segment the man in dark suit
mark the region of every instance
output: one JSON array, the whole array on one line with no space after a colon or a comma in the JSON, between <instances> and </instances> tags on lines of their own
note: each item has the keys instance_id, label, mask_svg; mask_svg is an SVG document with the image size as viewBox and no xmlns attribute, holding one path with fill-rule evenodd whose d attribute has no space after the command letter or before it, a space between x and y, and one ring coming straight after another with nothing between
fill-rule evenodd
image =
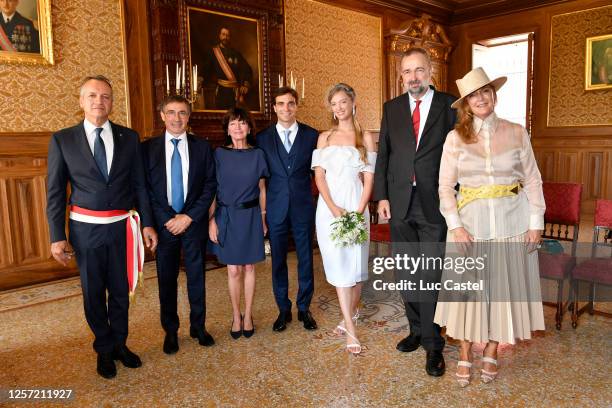
<instances>
[{"instance_id":1,"label":"man in dark suit","mask_svg":"<svg viewBox=\"0 0 612 408\"><path fill-rule=\"evenodd\" d=\"M316 147L318 134L315 129L296 121L298 94L292 87L281 87L275 93L273 106L279 122L257 134L257 146L264 150L270 173L267 188L267 211L266 218L271 246L273 288L276 302L280 312L273 326L273 331L282 331L286 329L286 324L292 320L291 302L288 296L288 278L287 255L290 230L296 246L298 262L298 280L299 284L296 302L298 310L298 318L307 330L315 330L317 325L309 309L314 290L313 265L313 252L314 206L311 187L312 174L311 169L312 152Z\"/></svg>"},{"instance_id":2,"label":"man in dark suit","mask_svg":"<svg viewBox=\"0 0 612 408\"><path fill-rule=\"evenodd\" d=\"M216 191L215 168L210 145L204 140L186 132L191 110L188 102L183 96L167 96L160 105L160 115L166 126L165 133L142 143L142 150L148 189L156 230L160 232L156 260L159 289L161 324L166 333L163 348L165 354L174 354L179 350L177 333L179 326L179 318L177 312L177 282L182 248L187 279L188 296L190 304L190 335L204 346L213 346L214 340L205 328L205 252L208 229L208 211Z\"/></svg>"},{"instance_id":3,"label":"man in dark suit","mask_svg":"<svg viewBox=\"0 0 612 408\"><path fill-rule=\"evenodd\" d=\"M447 134L455 126L456 114L451 105L456 98L451 95L436 91L431 86L431 61L426 51L420 48L414 48L407 51L401 61L401 75L403 84L407 92L385 103L380 133L378 158L376 165L373 199L378 202L378 213L381 218L390 220L391 238L394 244L394 253L407 253L410 257L443 257L447 227L439 210L438 177L442 150ZM443 375L445 367L443 356L444 340L440 333L440 327L433 322L437 295L436 291L404 291L402 297L410 326L410 334L397 345L398 350L405 352L415 351L421 344L427 352L426 370L429 375L437 376ZM420 269L415 271L396 271L398 279L413 280L419 289L419 282L440 282L441 269Z\"/></svg>"},{"instance_id":4,"label":"man in dark suit","mask_svg":"<svg viewBox=\"0 0 612 408\"><path fill-rule=\"evenodd\" d=\"M34 26L33 22L16 11L20 0L0 0L0 50L5 51L10 51L40 53L40 46L39 33Z\"/></svg>"},{"instance_id":5,"label":"man in dark suit","mask_svg":"<svg viewBox=\"0 0 612 408\"><path fill-rule=\"evenodd\" d=\"M84 112L84 121L74 126L55 133L50 140L48 158L47 214L51 241L51 253L57 261L66 266L74 253L66 240L65 223L67 185L70 181L70 243L73 247L80 273L86 319L95 336L93 347L98 354L97 371L102 377L111 378L117 374L114 360L120 360L127 367L135 368L141 365L141 359L127 348L129 292L130 274L128 259L143 259L144 253L136 254L127 247L126 225L136 220L128 211L136 207L140 214L145 243L151 250L155 250L157 239L145 184L138 134L132 130L108 121L113 101L111 82L101 75L85 78L80 91L80 105ZM133 233L140 232L136 226ZM139 239L137 234L132 239Z\"/></svg>"}]
</instances>

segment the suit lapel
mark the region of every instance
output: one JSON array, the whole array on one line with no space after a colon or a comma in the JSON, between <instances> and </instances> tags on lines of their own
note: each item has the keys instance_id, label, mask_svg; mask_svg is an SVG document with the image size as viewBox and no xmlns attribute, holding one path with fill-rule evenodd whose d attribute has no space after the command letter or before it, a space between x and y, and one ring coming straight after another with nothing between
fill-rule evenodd
<instances>
[{"instance_id":1,"label":"suit lapel","mask_svg":"<svg viewBox=\"0 0 612 408\"><path fill-rule=\"evenodd\" d=\"M302 159L302 155L300 154L303 149L306 142L305 137L301 133L301 128L298 122L298 127L295 140L289 155L293 158L292 162L293 164L290 169L289 173L292 173L299 163L296 162Z\"/></svg>"},{"instance_id":2,"label":"suit lapel","mask_svg":"<svg viewBox=\"0 0 612 408\"><path fill-rule=\"evenodd\" d=\"M154 140L152 147L149 159L151 163L159 163L155 167L157 172L161 191L165 197L167 194L167 176L166 171L165 136L164 132L157 140L156 144ZM167 203L167 199L165 202Z\"/></svg>"},{"instance_id":3,"label":"suit lapel","mask_svg":"<svg viewBox=\"0 0 612 408\"><path fill-rule=\"evenodd\" d=\"M95 161L90 147L88 141L87 136L85 131L84 122L80 122L82 123L77 127L76 136L76 143L79 147L79 149L84 157L86 161L93 170L99 177L103 181L105 181Z\"/></svg>"},{"instance_id":4,"label":"suit lapel","mask_svg":"<svg viewBox=\"0 0 612 408\"><path fill-rule=\"evenodd\" d=\"M271 134L272 138L271 142L272 144L272 148L274 152L278 158L278 162L283 170L288 176L290 174L289 173L285 167L283 163L284 163L282 157L281 158L280 146L281 144L279 143L280 139L280 135L279 135L275 125L272 128Z\"/></svg>"},{"instance_id":5,"label":"suit lapel","mask_svg":"<svg viewBox=\"0 0 612 408\"><path fill-rule=\"evenodd\" d=\"M109 180L111 180L116 172L116 169L118 165L119 159L118 154L121 150L121 144L123 140L123 135L120 130L114 123L110 122L112 131L113 139L113 157L109 174Z\"/></svg>"},{"instance_id":6,"label":"suit lapel","mask_svg":"<svg viewBox=\"0 0 612 408\"><path fill-rule=\"evenodd\" d=\"M425 138L420 141L419 146L419 150L421 150L421 147L430 143L433 135L428 135L428 133L437 120L443 109L443 104L441 100L441 95L437 92L434 91L434 93L431 105L421 137L425 136Z\"/></svg>"},{"instance_id":7,"label":"suit lapel","mask_svg":"<svg viewBox=\"0 0 612 408\"><path fill-rule=\"evenodd\" d=\"M188 182L187 193L185 203L190 197L190 196L194 181L196 168L195 165L194 150L195 152L195 143L194 136L190 134L187 134L188 151L189 159L188 178Z\"/></svg>"},{"instance_id":8,"label":"suit lapel","mask_svg":"<svg viewBox=\"0 0 612 408\"><path fill-rule=\"evenodd\" d=\"M407 151L415 151L416 147L416 144L414 132L412 124L412 116L410 106L410 100L407 92L400 97L399 114L396 120L400 122L391 124L398 129L398 132L400 139L400 143L404 145Z\"/></svg>"}]
</instances>

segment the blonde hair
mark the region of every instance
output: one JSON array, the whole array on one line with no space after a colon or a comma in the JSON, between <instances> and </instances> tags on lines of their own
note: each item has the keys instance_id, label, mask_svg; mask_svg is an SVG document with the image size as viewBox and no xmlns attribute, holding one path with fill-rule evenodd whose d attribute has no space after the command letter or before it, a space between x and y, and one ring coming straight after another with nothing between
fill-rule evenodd
<instances>
[{"instance_id":1,"label":"blonde hair","mask_svg":"<svg viewBox=\"0 0 612 408\"><path fill-rule=\"evenodd\" d=\"M356 119L354 113L352 116L352 121L355 131L355 146L359 152L361 161L367 164L367 152L363 140L363 131L359 123ZM344 92L351 100L355 104L356 94L353 88L347 84L343 83L338 83L330 88L327 95L327 101L330 106L333 96L340 92ZM331 119L331 123L333 130L337 129L339 121L332 112Z\"/></svg>"}]
</instances>

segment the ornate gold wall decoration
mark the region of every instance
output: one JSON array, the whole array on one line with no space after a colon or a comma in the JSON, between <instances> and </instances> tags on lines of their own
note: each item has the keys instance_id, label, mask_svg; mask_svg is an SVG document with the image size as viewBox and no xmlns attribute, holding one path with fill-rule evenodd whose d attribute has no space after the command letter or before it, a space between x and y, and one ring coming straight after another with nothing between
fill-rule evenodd
<instances>
[{"instance_id":1,"label":"ornate gold wall decoration","mask_svg":"<svg viewBox=\"0 0 612 408\"><path fill-rule=\"evenodd\" d=\"M552 16L551 23L550 74L549 84L548 115L547 126L552 127L564 127L606 125L612 125L612 92L604 90L585 91L584 87L585 79L585 38L612 33L612 6L598 8Z\"/></svg>"},{"instance_id":2,"label":"ornate gold wall decoration","mask_svg":"<svg viewBox=\"0 0 612 408\"><path fill-rule=\"evenodd\" d=\"M325 99L328 89L337 82L345 82L356 90L358 101L357 119L365 129L379 129L381 116L382 100L382 43L381 39L382 19L378 17L310 0L285 0L285 16L286 72L305 79L306 88L305 103L298 112L298 119L320 130L324 130L330 127L331 114L327 108ZM297 88L301 91L301 82ZM273 79L273 86L277 85Z\"/></svg>"},{"instance_id":3,"label":"ornate gold wall decoration","mask_svg":"<svg viewBox=\"0 0 612 408\"><path fill-rule=\"evenodd\" d=\"M78 103L78 88L83 77L93 74L102 74L110 78L113 83L114 101L112 120L125 125L128 121L128 103L126 93L126 77L124 56L123 19L120 0L53 0L51 10L55 62L55 66L0 65L0 132L20 132L53 131L73 124L82 118Z\"/></svg>"}]
</instances>

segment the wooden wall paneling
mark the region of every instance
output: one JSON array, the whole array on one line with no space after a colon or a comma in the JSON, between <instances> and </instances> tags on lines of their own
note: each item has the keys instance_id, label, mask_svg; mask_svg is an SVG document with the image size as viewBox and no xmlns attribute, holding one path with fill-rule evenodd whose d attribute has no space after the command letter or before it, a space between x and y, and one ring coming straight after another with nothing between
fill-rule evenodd
<instances>
[{"instance_id":1,"label":"wooden wall paneling","mask_svg":"<svg viewBox=\"0 0 612 408\"><path fill-rule=\"evenodd\" d=\"M151 60L149 0L123 0L124 20L126 39L126 49L128 54L127 63L127 73L129 89L131 126L142 138L150 136L154 129L155 109L153 99L152 65Z\"/></svg>"},{"instance_id":2,"label":"wooden wall paneling","mask_svg":"<svg viewBox=\"0 0 612 408\"><path fill-rule=\"evenodd\" d=\"M555 152L552 150L538 150L534 152L543 181L555 181Z\"/></svg>"},{"instance_id":3,"label":"wooden wall paneling","mask_svg":"<svg viewBox=\"0 0 612 408\"><path fill-rule=\"evenodd\" d=\"M582 182L580 172L582 153L575 150L566 150L559 152L557 170L556 169L557 181L578 182L578 183Z\"/></svg>"},{"instance_id":4,"label":"wooden wall paneling","mask_svg":"<svg viewBox=\"0 0 612 408\"><path fill-rule=\"evenodd\" d=\"M14 258L13 241L11 238L11 229L9 209L9 202L7 184L7 179L0 176L0 254L0 271L14 264ZM1 168L1 162L0 164L0 170Z\"/></svg>"},{"instance_id":5,"label":"wooden wall paneling","mask_svg":"<svg viewBox=\"0 0 612 408\"><path fill-rule=\"evenodd\" d=\"M591 151L584 153L585 158L583 162L583 168L582 172L584 181L584 187L583 194L587 200L594 200L602 196L603 184L604 152L600 151L596 152Z\"/></svg>"}]
</instances>

